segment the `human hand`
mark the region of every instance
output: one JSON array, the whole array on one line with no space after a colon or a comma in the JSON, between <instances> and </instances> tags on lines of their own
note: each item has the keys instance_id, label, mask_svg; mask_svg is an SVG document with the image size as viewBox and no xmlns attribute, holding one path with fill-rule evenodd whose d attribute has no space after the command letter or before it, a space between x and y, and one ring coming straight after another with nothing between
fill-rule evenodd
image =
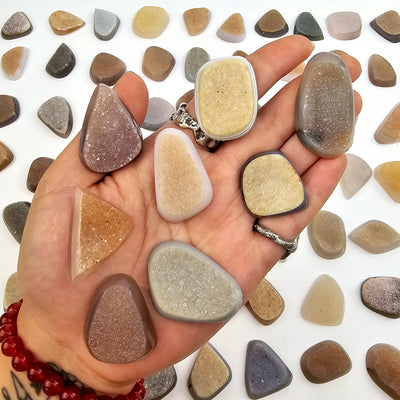
<instances>
[{"instance_id":1,"label":"human hand","mask_svg":"<svg viewBox=\"0 0 400 400\"><path fill-rule=\"evenodd\" d=\"M105 176L91 171L82 165L78 153L79 138L75 138L51 166L43 177L34 196L21 244L18 272L19 284L24 301L19 318L19 332L27 347L41 360L52 361L87 385L101 392L112 393L128 392L137 379L178 362L206 342L224 324L220 323L201 324L176 321L165 318L156 311L151 300L147 276L147 264L150 253L158 243L168 240L178 240L191 244L212 258L235 278L241 287L245 301L268 271L281 257L283 250L280 246L252 231L254 219L247 211L241 195L240 174L243 164L256 153L272 150L281 150L288 156L303 181L309 204L306 208L293 214L259 219L259 222L289 241L298 236L333 191L345 167L345 156L332 159L321 159L301 145L295 133L294 108L299 79L287 85L260 110L252 130L241 138L225 143L214 153L209 153L195 144L213 186L213 200L205 210L188 220L178 223L168 223L158 213L155 200L153 147L156 133L144 141L142 152L132 163ZM146 357L133 363L123 364L106 364L95 359L88 350L84 337L84 324L93 295L100 283L107 277L117 273L131 274L142 290L154 324L157 340L154 350ZM71 281L69 274L71 222L73 215L74 193L77 186L89 191L131 216L134 226L129 236L117 251L82 279ZM248 57L255 71L259 97L263 96L271 86L309 56L313 45L302 36L292 36L272 42ZM143 82L136 74L128 73L118 83L114 89L140 125L143 121L146 113L148 94ZM361 72L357 61L349 56L343 56L354 80ZM361 110L361 98L355 93L356 113ZM191 102L186 109L194 116L194 106ZM192 140L192 131L186 132Z\"/></svg>"}]
</instances>

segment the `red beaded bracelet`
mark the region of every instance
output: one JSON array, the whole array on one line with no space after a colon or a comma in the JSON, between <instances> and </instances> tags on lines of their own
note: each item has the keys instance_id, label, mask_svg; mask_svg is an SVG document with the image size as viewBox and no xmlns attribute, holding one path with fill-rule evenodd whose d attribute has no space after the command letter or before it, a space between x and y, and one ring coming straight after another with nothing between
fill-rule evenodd
<instances>
[{"instance_id":1,"label":"red beaded bracelet","mask_svg":"<svg viewBox=\"0 0 400 400\"><path fill-rule=\"evenodd\" d=\"M22 299L21 301L11 304L0 318L0 340L2 353L6 356L12 357L12 366L15 371L22 372L26 371L28 380L33 383L37 384L41 384L42 391L48 396L53 396L58 395L60 400L143 400L145 396L146 392L143 379L135 383L134 387L128 395L118 395L114 397L107 395L98 396L93 390L86 387L82 388L75 384L64 380L60 374L51 369L49 365L43 362L35 360L32 352L25 348L22 339L18 336L17 325L17 319L20 308L22 304Z\"/></svg>"}]
</instances>

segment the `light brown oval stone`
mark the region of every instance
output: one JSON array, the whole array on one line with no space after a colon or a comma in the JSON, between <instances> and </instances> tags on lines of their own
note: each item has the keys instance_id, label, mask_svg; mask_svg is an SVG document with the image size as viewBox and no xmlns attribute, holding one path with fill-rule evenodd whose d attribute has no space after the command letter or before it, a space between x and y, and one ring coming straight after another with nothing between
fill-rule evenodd
<instances>
[{"instance_id":1,"label":"light brown oval stone","mask_svg":"<svg viewBox=\"0 0 400 400\"><path fill-rule=\"evenodd\" d=\"M49 22L53 32L59 35L63 35L68 34L84 26L85 22L78 17L68 12L61 10L59 10L52 13L49 17Z\"/></svg>"},{"instance_id":2,"label":"light brown oval stone","mask_svg":"<svg viewBox=\"0 0 400 400\"><path fill-rule=\"evenodd\" d=\"M175 65L175 58L171 53L164 49L157 46L152 46L147 48L144 54L142 64L142 72L149 78L155 81L160 82L165 80L173 69Z\"/></svg>"},{"instance_id":3,"label":"light brown oval stone","mask_svg":"<svg viewBox=\"0 0 400 400\"><path fill-rule=\"evenodd\" d=\"M368 73L369 79L374 86L383 87L391 87L396 85L396 74L394 69L387 59L377 54L373 54L369 59L368 68Z\"/></svg>"},{"instance_id":4,"label":"light brown oval stone","mask_svg":"<svg viewBox=\"0 0 400 400\"><path fill-rule=\"evenodd\" d=\"M389 113L385 118L377 129L374 135L376 141L381 144L390 144L395 143L400 141L400 103L398 103Z\"/></svg>"},{"instance_id":5,"label":"light brown oval stone","mask_svg":"<svg viewBox=\"0 0 400 400\"><path fill-rule=\"evenodd\" d=\"M346 249L346 234L343 220L337 215L328 211L322 210L317 213L309 224L307 229L310 242L315 252L320 256L327 259L336 259L343 255Z\"/></svg>"},{"instance_id":6,"label":"light brown oval stone","mask_svg":"<svg viewBox=\"0 0 400 400\"><path fill-rule=\"evenodd\" d=\"M258 321L265 325L269 325L276 321L279 318L283 311L285 306L284 300L274 287L265 279L263 279L251 295L246 305Z\"/></svg>"},{"instance_id":7,"label":"light brown oval stone","mask_svg":"<svg viewBox=\"0 0 400 400\"><path fill-rule=\"evenodd\" d=\"M19 46L12 49L7 52L2 56L1 63L3 70L8 78L12 80L18 80L21 76L24 70L26 62L28 55L28 49L25 47Z\"/></svg>"},{"instance_id":8,"label":"light brown oval stone","mask_svg":"<svg viewBox=\"0 0 400 400\"><path fill-rule=\"evenodd\" d=\"M186 10L183 15L185 25L189 35L193 36L201 34L205 30L209 24L211 17L211 13L209 9L204 7L199 8L194 8Z\"/></svg>"},{"instance_id":9,"label":"light brown oval stone","mask_svg":"<svg viewBox=\"0 0 400 400\"><path fill-rule=\"evenodd\" d=\"M338 378L348 373L351 369L352 363L347 353L339 343L331 340L327 340L318 343L308 349L302 356L300 362L301 368L304 375L310 382L318 384L328 382Z\"/></svg>"},{"instance_id":10,"label":"light brown oval stone","mask_svg":"<svg viewBox=\"0 0 400 400\"><path fill-rule=\"evenodd\" d=\"M373 381L385 392L393 399L400 400L400 351L395 347L389 344L379 343L371 347L368 351L366 357L366 367L369 374Z\"/></svg>"},{"instance_id":11,"label":"light brown oval stone","mask_svg":"<svg viewBox=\"0 0 400 400\"><path fill-rule=\"evenodd\" d=\"M111 54L102 52L96 55L93 60L90 69L90 77L95 84L103 83L109 86L114 85L118 80L126 71L126 66L124 62L117 57Z\"/></svg>"},{"instance_id":12,"label":"light brown oval stone","mask_svg":"<svg viewBox=\"0 0 400 400\"><path fill-rule=\"evenodd\" d=\"M20 109L18 100L14 97L9 95L0 95L0 128L5 126L13 122L18 118L20 113Z\"/></svg>"},{"instance_id":13,"label":"light brown oval stone","mask_svg":"<svg viewBox=\"0 0 400 400\"><path fill-rule=\"evenodd\" d=\"M14 272L8 279L5 288L4 292L3 307L5 311L8 307L10 305L21 300L22 298L19 287L17 277L17 272Z\"/></svg>"},{"instance_id":14,"label":"light brown oval stone","mask_svg":"<svg viewBox=\"0 0 400 400\"><path fill-rule=\"evenodd\" d=\"M347 153L346 155L347 161L347 165L345 171L342 176L340 180L340 186L346 198L348 199L352 197L368 182L372 175L372 169L363 159L358 156L353 154Z\"/></svg>"},{"instance_id":15,"label":"light brown oval stone","mask_svg":"<svg viewBox=\"0 0 400 400\"><path fill-rule=\"evenodd\" d=\"M390 10L380 15L370 22L371 27L383 37L388 40L392 42L396 43L400 41L400 17L396 10Z\"/></svg>"},{"instance_id":16,"label":"light brown oval stone","mask_svg":"<svg viewBox=\"0 0 400 400\"><path fill-rule=\"evenodd\" d=\"M235 43L241 42L245 39L246 35L245 27L243 18L240 13L233 13L221 26L217 32L217 36L221 39L228 42Z\"/></svg>"},{"instance_id":17,"label":"light brown oval stone","mask_svg":"<svg viewBox=\"0 0 400 400\"><path fill-rule=\"evenodd\" d=\"M307 320L316 324L328 326L336 326L341 324L343 320L345 304L345 301L343 293L337 282L331 277L329 275L323 274L313 283L303 302L301 309L301 316Z\"/></svg>"},{"instance_id":18,"label":"light brown oval stone","mask_svg":"<svg viewBox=\"0 0 400 400\"><path fill-rule=\"evenodd\" d=\"M28 190L34 193L36 190L40 180L46 171L54 160L52 158L44 157L39 157L32 162L28 172L27 179L27 183L26 183Z\"/></svg>"},{"instance_id":19,"label":"light brown oval stone","mask_svg":"<svg viewBox=\"0 0 400 400\"><path fill-rule=\"evenodd\" d=\"M376 220L371 220L366 222L351 232L349 236L349 239L362 248L367 251L374 254L379 254L387 252L397 248L400 246L400 234L386 223Z\"/></svg>"},{"instance_id":20,"label":"light brown oval stone","mask_svg":"<svg viewBox=\"0 0 400 400\"><path fill-rule=\"evenodd\" d=\"M138 36L142 38L147 38L149 39L156 38L162 34L168 25L170 17L166 10L161 7L151 6L144 6L138 10L134 18L132 26L133 32Z\"/></svg>"},{"instance_id":21,"label":"light brown oval stone","mask_svg":"<svg viewBox=\"0 0 400 400\"><path fill-rule=\"evenodd\" d=\"M0 142L0 171L7 167L13 160L14 158L13 152L7 147L4 143Z\"/></svg>"},{"instance_id":22,"label":"light brown oval stone","mask_svg":"<svg viewBox=\"0 0 400 400\"><path fill-rule=\"evenodd\" d=\"M257 22L255 26L255 31L260 35L266 37L272 38L276 38L282 36L288 32L288 26L285 20L281 14L276 9L272 9L263 15Z\"/></svg>"},{"instance_id":23,"label":"light brown oval stone","mask_svg":"<svg viewBox=\"0 0 400 400\"><path fill-rule=\"evenodd\" d=\"M396 202L400 203L400 161L394 161L381 164L376 167L374 171L374 177L391 198Z\"/></svg>"}]
</instances>

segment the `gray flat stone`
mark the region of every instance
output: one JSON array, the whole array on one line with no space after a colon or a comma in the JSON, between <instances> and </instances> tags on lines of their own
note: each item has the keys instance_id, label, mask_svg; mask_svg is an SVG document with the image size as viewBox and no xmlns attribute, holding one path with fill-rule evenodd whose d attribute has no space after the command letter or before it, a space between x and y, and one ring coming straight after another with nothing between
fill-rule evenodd
<instances>
[{"instance_id":1,"label":"gray flat stone","mask_svg":"<svg viewBox=\"0 0 400 400\"><path fill-rule=\"evenodd\" d=\"M24 12L19 11L13 14L4 24L1 30L1 36L5 39L13 39L21 37L29 34L32 30L32 25L29 19Z\"/></svg>"},{"instance_id":2,"label":"gray flat stone","mask_svg":"<svg viewBox=\"0 0 400 400\"><path fill-rule=\"evenodd\" d=\"M60 96L56 96L49 99L40 106L37 114L40 120L50 129L59 136L66 139L69 135L72 129L73 120L71 108L69 104L66 99Z\"/></svg>"},{"instance_id":3,"label":"gray flat stone","mask_svg":"<svg viewBox=\"0 0 400 400\"><path fill-rule=\"evenodd\" d=\"M63 42L57 49L46 65L46 72L50 75L56 78L63 78L67 76L71 72L75 66L76 62L75 56L71 49Z\"/></svg>"},{"instance_id":4,"label":"gray flat stone","mask_svg":"<svg viewBox=\"0 0 400 400\"><path fill-rule=\"evenodd\" d=\"M360 16L357 12L344 11L342 12L336 12L329 15L326 19L326 24L328 32L331 36L337 39L342 40L351 40L356 38L360 36L361 32L362 25L362 21Z\"/></svg>"},{"instance_id":5,"label":"gray flat stone","mask_svg":"<svg viewBox=\"0 0 400 400\"><path fill-rule=\"evenodd\" d=\"M298 34L302 35L306 37L312 41L316 41L323 40L324 38L322 31L318 23L310 12L303 12L299 14L296 20L294 30L294 34Z\"/></svg>"},{"instance_id":6,"label":"gray flat stone","mask_svg":"<svg viewBox=\"0 0 400 400\"><path fill-rule=\"evenodd\" d=\"M51 158L43 157L39 157L32 162L28 172L27 181L27 187L31 192L35 192L41 178L51 164L54 160Z\"/></svg>"},{"instance_id":7,"label":"gray flat stone","mask_svg":"<svg viewBox=\"0 0 400 400\"><path fill-rule=\"evenodd\" d=\"M347 153L346 156L347 160L347 164L346 169L340 180L340 186L346 198L348 199L352 197L368 182L372 175L372 170L370 166L363 159L358 156L353 154Z\"/></svg>"},{"instance_id":8,"label":"gray flat stone","mask_svg":"<svg viewBox=\"0 0 400 400\"><path fill-rule=\"evenodd\" d=\"M106 41L112 39L118 30L120 24L120 20L118 16L111 12L103 9L96 8L94 12L94 32L95 36L101 40Z\"/></svg>"},{"instance_id":9,"label":"gray flat stone","mask_svg":"<svg viewBox=\"0 0 400 400\"><path fill-rule=\"evenodd\" d=\"M172 104L166 100L158 97L151 97L149 101L146 115L142 125L142 128L152 131L156 131L163 126L168 122L172 114L175 110Z\"/></svg>"},{"instance_id":10,"label":"gray flat stone","mask_svg":"<svg viewBox=\"0 0 400 400\"><path fill-rule=\"evenodd\" d=\"M3 210L3 219L7 228L18 243L20 243L22 238L27 216L30 208L31 202L20 201L7 205Z\"/></svg>"},{"instance_id":11,"label":"gray flat stone","mask_svg":"<svg viewBox=\"0 0 400 400\"><path fill-rule=\"evenodd\" d=\"M144 400L160 400L166 396L172 391L176 384L177 380L177 375L174 366L169 367L145 378L144 385L146 390L146 394Z\"/></svg>"},{"instance_id":12,"label":"gray flat stone","mask_svg":"<svg viewBox=\"0 0 400 400\"><path fill-rule=\"evenodd\" d=\"M196 80L197 73L201 67L203 65L207 62L210 61L210 57L208 53L203 49L199 47L194 47L190 49L186 55L185 62L185 76L188 81L194 83Z\"/></svg>"}]
</instances>

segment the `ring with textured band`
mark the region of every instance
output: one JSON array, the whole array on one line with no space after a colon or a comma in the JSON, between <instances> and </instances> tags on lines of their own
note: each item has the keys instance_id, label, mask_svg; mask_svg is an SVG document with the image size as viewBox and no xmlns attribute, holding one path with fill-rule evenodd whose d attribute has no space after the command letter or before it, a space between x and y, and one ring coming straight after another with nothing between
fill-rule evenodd
<instances>
[{"instance_id":1,"label":"ring with textured band","mask_svg":"<svg viewBox=\"0 0 400 400\"><path fill-rule=\"evenodd\" d=\"M285 250L284 254L279 258L284 261L288 256L296 251L298 247L298 242L299 238L298 237L292 241L282 239L280 236L260 224L256 220L253 226L253 230L254 230L266 238L270 239L284 248Z\"/></svg>"}]
</instances>

